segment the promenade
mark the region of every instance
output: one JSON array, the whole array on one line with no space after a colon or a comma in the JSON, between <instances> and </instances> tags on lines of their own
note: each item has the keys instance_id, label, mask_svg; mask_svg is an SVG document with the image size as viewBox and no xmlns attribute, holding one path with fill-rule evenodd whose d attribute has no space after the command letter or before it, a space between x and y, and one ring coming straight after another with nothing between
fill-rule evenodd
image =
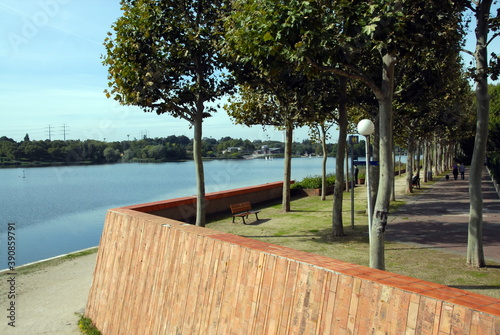
<instances>
[{"instance_id":1,"label":"promenade","mask_svg":"<svg viewBox=\"0 0 500 335\"><path fill-rule=\"evenodd\" d=\"M441 251L466 254L470 205L468 171L466 171L465 179L454 180L451 174L449 180L442 178L431 185L422 183L422 190L416 190L416 194L408 196L401 196L399 200L404 200L408 202L390 216L386 230L386 240L420 245L427 248L434 248ZM482 174L483 206L483 241L485 260L500 263L500 198L485 167Z\"/></svg>"}]
</instances>

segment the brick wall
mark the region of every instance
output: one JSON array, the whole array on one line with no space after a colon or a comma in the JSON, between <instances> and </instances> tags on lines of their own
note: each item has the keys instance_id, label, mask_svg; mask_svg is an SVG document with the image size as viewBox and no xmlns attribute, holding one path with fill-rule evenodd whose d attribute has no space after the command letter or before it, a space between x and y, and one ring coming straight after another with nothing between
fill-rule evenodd
<instances>
[{"instance_id":1,"label":"brick wall","mask_svg":"<svg viewBox=\"0 0 500 335\"><path fill-rule=\"evenodd\" d=\"M218 192L214 192L206 194L206 213L211 214L225 212L230 213L229 205L246 201L250 201L253 204L258 204L277 199L281 199L282 194L283 182L273 182L264 184ZM187 222L192 221L196 214L196 196L190 196L179 198L161 201L124 207L130 209L142 212L147 212L151 214Z\"/></svg>"},{"instance_id":2,"label":"brick wall","mask_svg":"<svg viewBox=\"0 0 500 335\"><path fill-rule=\"evenodd\" d=\"M103 334L369 334L500 334L500 300L437 284L344 262L333 259L191 225L127 208L121 208L108 211L99 249L95 272L85 314L92 319Z\"/></svg>"}]
</instances>

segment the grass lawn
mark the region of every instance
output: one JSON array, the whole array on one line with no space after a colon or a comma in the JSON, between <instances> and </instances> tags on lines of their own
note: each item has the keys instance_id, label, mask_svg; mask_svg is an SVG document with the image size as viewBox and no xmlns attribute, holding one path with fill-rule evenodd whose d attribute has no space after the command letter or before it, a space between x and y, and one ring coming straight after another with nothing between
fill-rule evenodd
<instances>
[{"instance_id":1,"label":"grass lawn","mask_svg":"<svg viewBox=\"0 0 500 335\"><path fill-rule=\"evenodd\" d=\"M259 221L255 221L255 215L250 216L245 226L238 217L233 224L230 215L221 215L208 218L208 228L317 254L352 263L369 266L369 246L366 209L366 188L358 186L355 190L355 215L354 230L351 226L351 208L350 193L344 193L343 209L344 237L331 238L331 224L332 196L327 197L327 201L321 201L319 197L306 197L293 199L291 205L292 212L287 213L281 212L281 203L270 203L260 208ZM490 296L500 299L500 264L488 263L488 267L481 269L474 269L466 266L465 256L409 244L386 242L385 247L386 270L391 272L463 289ZM391 205L391 212L397 211L397 207L405 203L404 199L413 195L402 196L398 195L399 199ZM403 177L396 178L397 189L403 185ZM424 191L431 184L425 183L416 193Z\"/></svg>"}]
</instances>

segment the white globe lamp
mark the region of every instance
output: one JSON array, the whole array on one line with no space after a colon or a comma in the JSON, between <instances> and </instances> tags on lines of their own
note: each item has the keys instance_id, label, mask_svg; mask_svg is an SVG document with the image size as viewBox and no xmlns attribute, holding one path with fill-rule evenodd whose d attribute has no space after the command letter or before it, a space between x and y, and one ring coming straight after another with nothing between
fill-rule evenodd
<instances>
[{"instance_id":1,"label":"white globe lamp","mask_svg":"<svg viewBox=\"0 0 500 335\"><path fill-rule=\"evenodd\" d=\"M358 133L364 136L368 136L373 134L375 129L374 123L371 120L367 119L363 119L357 124Z\"/></svg>"}]
</instances>

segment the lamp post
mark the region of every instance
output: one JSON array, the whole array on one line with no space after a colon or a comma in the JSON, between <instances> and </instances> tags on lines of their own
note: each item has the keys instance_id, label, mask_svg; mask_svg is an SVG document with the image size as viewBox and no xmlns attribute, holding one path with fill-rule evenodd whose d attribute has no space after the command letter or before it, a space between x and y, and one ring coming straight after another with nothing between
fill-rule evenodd
<instances>
[{"instance_id":1,"label":"lamp post","mask_svg":"<svg viewBox=\"0 0 500 335\"><path fill-rule=\"evenodd\" d=\"M354 166L354 144L358 144L358 136L349 135L349 143L351 151L351 184L350 188L351 198L351 226L354 230L355 225L354 224L354 187L356 182L355 179L356 176Z\"/></svg>"},{"instance_id":2,"label":"lamp post","mask_svg":"<svg viewBox=\"0 0 500 335\"><path fill-rule=\"evenodd\" d=\"M357 127L358 133L366 137L365 145L366 157L366 172L367 194L368 221L369 233L369 239L371 244L372 238L372 214L371 207L372 209L371 200L370 174L369 167L370 167L369 150L370 135L374 133L375 128L374 124L371 120L367 119L363 119L358 123Z\"/></svg>"}]
</instances>

